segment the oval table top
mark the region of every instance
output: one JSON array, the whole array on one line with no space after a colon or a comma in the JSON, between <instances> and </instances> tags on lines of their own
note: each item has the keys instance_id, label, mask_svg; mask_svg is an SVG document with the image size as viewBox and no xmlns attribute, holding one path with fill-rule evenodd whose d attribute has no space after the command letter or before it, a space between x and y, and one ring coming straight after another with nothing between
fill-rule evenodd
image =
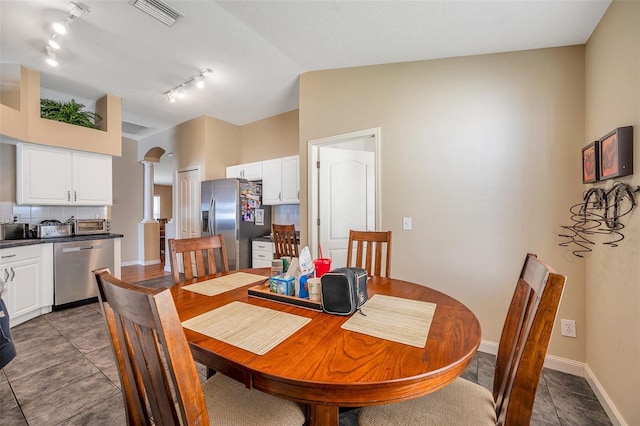
<instances>
[{"instance_id":1,"label":"oval table top","mask_svg":"<svg viewBox=\"0 0 640 426\"><path fill-rule=\"evenodd\" d=\"M308 404L308 424L338 425L339 407L356 407L396 402L419 397L446 386L462 374L479 347L481 336L480 324L474 314L463 304L450 296L424 286L392 278L370 277L368 283L368 297L378 294L435 303L436 307L425 346L420 348L342 329L342 325L350 316L333 315L248 295L248 288L255 286L257 282L214 296L207 296L184 289L186 283L175 286L171 289L181 322L237 300L238 301L310 318L309 323L265 354L258 355L188 329L184 329L195 359L206 366L236 379L250 387L284 398ZM270 268L260 268L241 271L269 277ZM226 274L218 274L192 281L198 282Z\"/></svg>"}]
</instances>

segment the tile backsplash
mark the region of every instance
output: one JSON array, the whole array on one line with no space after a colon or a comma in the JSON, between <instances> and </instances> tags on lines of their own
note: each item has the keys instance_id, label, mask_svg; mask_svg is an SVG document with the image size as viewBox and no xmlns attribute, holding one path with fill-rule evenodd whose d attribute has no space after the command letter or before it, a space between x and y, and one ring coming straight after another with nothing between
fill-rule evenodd
<instances>
[{"instance_id":1,"label":"tile backsplash","mask_svg":"<svg viewBox=\"0 0 640 426\"><path fill-rule=\"evenodd\" d=\"M277 205L273 206L272 213L272 223L279 224L295 224L295 229L299 231L300 227L300 208L299 204L292 204L290 205Z\"/></svg>"},{"instance_id":2,"label":"tile backsplash","mask_svg":"<svg viewBox=\"0 0 640 426\"><path fill-rule=\"evenodd\" d=\"M26 205L19 205L8 202L0 202L0 223L9 223L13 221L14 216L17 216L17 222L24 223L28 223L32 227L40 223L44 220L59 220L63 223L73 216L78 219L82 219L107 218L107 206L101 206L90 207L86 206L48 206Z\"/></svg>"}]
</instances>

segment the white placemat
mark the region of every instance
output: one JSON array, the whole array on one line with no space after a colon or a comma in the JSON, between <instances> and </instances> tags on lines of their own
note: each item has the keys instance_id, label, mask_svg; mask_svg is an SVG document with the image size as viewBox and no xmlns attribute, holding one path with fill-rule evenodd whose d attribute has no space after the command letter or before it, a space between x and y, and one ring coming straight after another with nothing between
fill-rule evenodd
<instances>
[{"instance_id":1,"label":"white placemat","mask_svg":"<svg viewBox=\"0 0 640 426\"><path fill-rule=\"evenodd\" d=\"M425 346L432 319L437 305L432 303L376 294L363 305L361 310L366 316L356 312L342 325L343 329L421 348Z\"/></svg>"},{"instance_id":2,"label":"white placemat","mask_svg":"<svg viewBox=\"0 0 640 426\"><path fill-rule=\"evenodd\" d=\"M265 354L307 324L312 319L241 302L235 301L228 304L183 322L181 326L259 355Z\"/></svg>"},{"instance_id":3,"label":"white placemat","mask_svg":"<svg viewBox=\"0 0 640 426\"><path fill-rule=\"evenodd\" d=\"M208 296L213 296L219 294L253 283L262 282L269 278L261 275L252 274L241 272L236 272L216 278L181 287L184 289Z\"/></svg>"}]
</instances>

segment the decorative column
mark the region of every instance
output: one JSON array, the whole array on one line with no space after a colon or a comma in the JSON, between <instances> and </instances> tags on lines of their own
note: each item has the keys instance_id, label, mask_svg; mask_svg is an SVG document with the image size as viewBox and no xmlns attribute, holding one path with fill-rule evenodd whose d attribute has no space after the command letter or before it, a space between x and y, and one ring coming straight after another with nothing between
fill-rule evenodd
<instances>
[{"instance_id":1,"label":"decorative column","mask_svg":"<svg viewBox=\"0 0 640 426\"><path fill-rule=\"evenodd\" d=\"M153 216L153 185L154 169L153 162L144 160L145 161L141 161L144 167L144 216L141 222L142 223L156 222Z\"/></svg>"}]
</instances>

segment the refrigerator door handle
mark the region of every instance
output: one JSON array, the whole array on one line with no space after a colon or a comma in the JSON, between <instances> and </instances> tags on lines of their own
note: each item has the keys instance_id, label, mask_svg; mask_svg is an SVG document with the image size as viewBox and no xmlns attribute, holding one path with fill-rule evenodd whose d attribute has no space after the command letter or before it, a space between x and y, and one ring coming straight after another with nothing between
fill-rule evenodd
<instances>
[{"instance_id":1,"label":"refrigerator door handle","mask_svg":"<svg viewBox=\"0 0 640 426\"><path fill-rule=\"evenodd\" d=\"M215 230L213 225L212 222L215 216L215 196L210 199L209 211L208 222L208 231L211 236L215 235Z\"/></svg>"}]
</instances>

